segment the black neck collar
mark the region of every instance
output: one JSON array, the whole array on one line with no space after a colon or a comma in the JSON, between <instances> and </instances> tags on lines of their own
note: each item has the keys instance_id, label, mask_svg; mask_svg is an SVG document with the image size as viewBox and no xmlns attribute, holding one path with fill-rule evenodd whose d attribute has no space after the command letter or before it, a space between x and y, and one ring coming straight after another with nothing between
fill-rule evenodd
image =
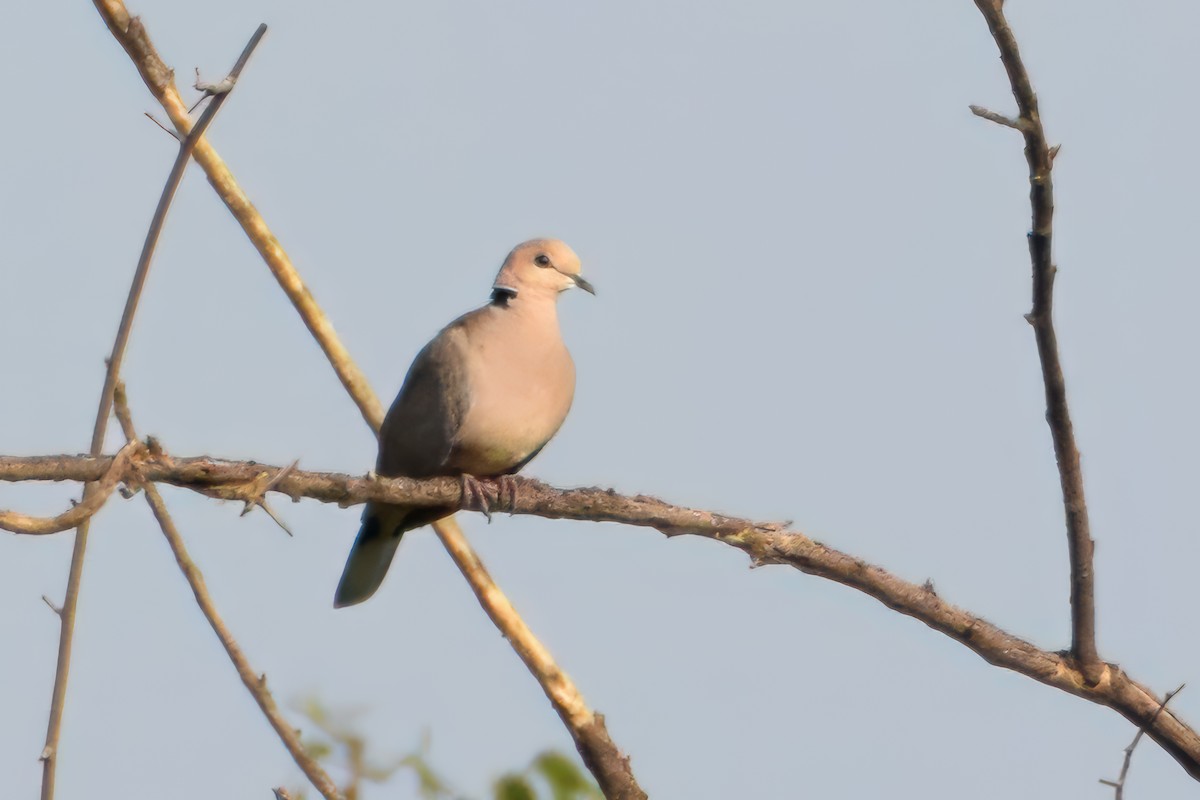
<instances>
[{"instance_id":1,"label":"black neck collar","mask_svg":"<svg viewBox=\"0 0 1200 800\"><path fill-rule=\"evenodd\" d=\"M516 289L504 286L494 286L491 296L491 304L499 306L506 307L511 299L516 297L518 293Z\"/></svg>"}]
</instances>

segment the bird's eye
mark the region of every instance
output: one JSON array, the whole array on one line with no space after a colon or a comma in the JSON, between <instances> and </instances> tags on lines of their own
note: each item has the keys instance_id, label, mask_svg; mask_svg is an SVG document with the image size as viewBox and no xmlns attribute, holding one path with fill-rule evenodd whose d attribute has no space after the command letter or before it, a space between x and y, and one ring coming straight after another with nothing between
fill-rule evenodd
<instances>
[{"instance_id":1,"label":"bird's eye","mask_svg":"<svg viewBox=\"0 0 1200 800\"><path fill-rule=\"evenodd\" d=\"M552 264L548 256L544 254L540 254L534 258L534 263L540 267L548 267Z\"/></svg>"}]
</instances>

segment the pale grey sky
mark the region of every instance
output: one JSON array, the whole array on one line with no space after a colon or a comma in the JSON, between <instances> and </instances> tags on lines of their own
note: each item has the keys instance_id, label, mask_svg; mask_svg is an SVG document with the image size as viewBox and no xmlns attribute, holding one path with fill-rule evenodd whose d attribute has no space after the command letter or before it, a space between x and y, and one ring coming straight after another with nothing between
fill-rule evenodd
<instances>
[{"instance_id":1,"label":"pale grey sky","mask_svg":"<svg viewBox=\"0 0 1200 800\"><path fill-rule=\"evenodd\" d=\"M211 0L202 6L144 0L131 5L180 79L224 74L259 21L272 27L209 136L281 240L385 403L393 396L414 353L443 323L486 299L494 270L513 243L541 234L562 237L578 251L600 296L567 295L560 311L580 375L575 407L563 430L527 473L559 485L599 484L763 519L792 519L800 530L917 581L932 577L941 595L1048 649L1068 645L1066 542L1028 311L1027 185L1019 135L970 116L967 104L1014 108L995 48L973 2L330 3ZM1095 780L1114 775L1134 729L1115 714L988 665L959 645L851 590L778 566L751 571L740 553L712 542L607 525L471 515L462 520L496 578L593 704L653 798L1111 797ZM1033 75L1057 158L1057 319L1093 513L1101 653L1159 691L1200 679L1195 498L1200 442L1195 260L1197 4L1010 0L1006 6ZM158 108L89 3L14 3L0 37L7 112L0 134L1 453L85 451L107 354L140 243L176 148L141 112ZM283 702L316 692L332 707L357 709L378 753L409 752L430 730L433 763L476 797L501 770L571 742L536 685L492 627L431 533L409 534L382 591L365 606L334 612L330 601L359 513L308 502L280 507L297 536L289 540L264 516L171 490L165 494L229 624ZM270 786L300 779L199 614L144 503L114 501L97 517L86 569L60 766L59 797L268 798ZM361 473L373 465L374 441L284 297L195 166L173 206L124 369L139 427L180 455L206 454ZM68 536L0 538L0 764L5 797L35 796L58 628L39 596L61 597L71 542ZM1128 794L1158 800L1194 796L1196 784L1150 742L1137 751ZM77 488L0 485L0 507L52 514ZM1193 724L1200 722L1200 687L1172 703ZM402 777L367 798L412 797L411 780Z\"/></svg>"}]
</instances>

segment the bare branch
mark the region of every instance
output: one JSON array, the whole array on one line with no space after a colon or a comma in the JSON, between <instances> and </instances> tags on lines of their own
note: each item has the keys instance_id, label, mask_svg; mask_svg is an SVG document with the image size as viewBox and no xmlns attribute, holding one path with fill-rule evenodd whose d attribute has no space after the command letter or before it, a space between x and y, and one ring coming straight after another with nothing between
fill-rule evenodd
<instances>
[{"instance_id":1,"label":"bare branch","mask_svg":"<svg viewBox=\"0 0 1200 800\"><path fill-rule=\"evenodd\" d=\"M194 157L206 174L211 185L239 223L300 314L302 319L334 367L335 371L367 422L377 430L385 415L382 406L372 393L365 377L353 362L296 271L285 251L242 190L221 158L205 139L196 142ZM131 16L121 0L93 0L94 4L111 32L128 54L150 91L162 106L177 129L184 133L191 128L188 110L175 85L172 70L162 61L139 19Z\"/></svg>"},{"instance_id":2,"label":"bare branch","mask_svg":"<svg viewBox=\"0 0 1200 800\"><path fill-rule=\"evenodd\" d=\"M941 598L927 583L912 583L850 554L836 550L778 523L762 522L669 504L647 495L624 496L602 488L556 489L533 479L517 477L520 488L510 511L549 518L615 522L652 528L668 536L692 534L722 542L745 552L755 565L782 564L853 588L961 643L991 663L1114 710L1148 732L1192 776L1200 780L1200 734L1168 711L1155 718L1160 702L1151 691L1130 679L1120 668L1109 664L1099 684L1088 683L1073 659L1042 649ZM462 484L455 477L418 480L403 478L387 479L295 470L275 490L296 499L303 497L345 506L371 501L426 507L461 504ZM163 482L222 498L225 487L245 484L261 471L274 469L259 463L221 461L208 458L164 458L139 463L139 473L144 481ZM0 480L94 480L108 469L112 459L82 456L0 457Z\"/></svg>"},{"instance_id":3,"label":"bare branch","mask_svg":"<svg viewBox=\"0 0 1200 800\"><path fill-rule=\"evenodd\" d=\"M1114 788L1114 800L1123 800L1124 789L1131 763L1132 756L1135 749L1146 731L1146 728L1154 722L1173 698L1185 688L1186 684L1181 684L1178 688L1166 694L1152 718L1144 725L1139 728L1132 741L1125 749L1123 763L1117 780L1113 781L1105 779L1099 779L1100 783Z\"/></svg>"},{"instance_id":4,"label":"bare branch","mask_svg":"<svg viewBox=\"0 0 1200 800\"><path fill-rule=\"evenodd\" d=\"M608 735L603 715L593 712L585 703L578 689L524 622L519 614L493 580L475 552L468 544L452 514L433 524L434 529L489 617L506 638L538 682L570 733L585 764L595 777L605 797L611 800L644 800L647 796L634 779L628 756L623 755Z\"/></svg>"},{"instance_id":5,"label":"bare branch","mask_svg":"<svg viewBox=\"0 0 1200 800\"><path fill-rule=\"evenodd\" d=\"M235 639L222 620L206 588L202 573L191 559L160 495L152 485L146 485L145 495L182 572L190 585L198 605L232 661L239 676L295 762L326 800L338 800L341 796L334 782L304 749L297 732L284 718L267 687L266 677L253 670Z\"/></svg>"},{"instance_id":6,"label":"bare branch","mask_svg":"<svg viewBox=\"0 0 1200 800\"><path fill-rule=\"evenodd\" d=\"M230 658L240 678L298 766L326 800L343 800L335 783L303 747L298 732L284 718L267 687L266 676L256 672L250 665L236 640L223 621L207 588L202 573L191 558L157 488L150 482L143 486L146 499L202 612ZM119 384L114 395L117 418L130 445L136 445L137 438L128 406L123 384Z\"/></svg>"},{"instance_id":7,"label":"bare branch","mask_svg":"<svg viewBox=\"0 0 1200 800\"><path fill-rule=\"evenodd\" d=\"M94 426L90 450L93 455L99 455L102 449L115 388L137 308L155 249L171 203L193 150L229 94L224 94L215 98L203 114L190 134L182 139L176 159L165 185L150 225L135 272L109 359ZM69 673L75 619L89 528L88 519L84 518L76 532L64 601L60 618L60 635L56 672L48 718L46 742L43 752L43 773L41 800L53 800L59 739ZM239 58L235 69L240 71L265 30L261 25ZM96 489L85 486L83 505L87 505Z\"/></svg>"},{"instance_id":8,"label":"bare branch","mask_svg":"<svg viewBox=\"0 0 1200 800\"><path fill-rule=\"evenodd\" d=\"M1053 190L1051 172L1054 153L1049 146L1040 117L1036 96L999 0L975 0L999 49L1020 114L1018 127L1023 134L1029 171L1032 224L1028 239L1033 275L1032 311L1026 317L1034 328L1045 389L1048 423L1051 431L1066 515L1071 581L1072 656L1090 684L1101 681L1104 669L1096 646L1093 559L1093 550L1080 461L1067 403L1065 383L1052 316L1053 286L1056 268L1052 261Z\"/></svg>"}]
</instances>

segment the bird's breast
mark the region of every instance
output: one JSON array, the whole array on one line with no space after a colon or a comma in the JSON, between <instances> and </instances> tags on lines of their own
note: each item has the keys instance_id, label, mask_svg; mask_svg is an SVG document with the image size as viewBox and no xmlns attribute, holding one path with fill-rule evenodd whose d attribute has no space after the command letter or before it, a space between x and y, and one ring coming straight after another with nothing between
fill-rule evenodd
<instances>
[{"instance_id":1,"label":"bird's breast","mask_svg":"<svg viewBox=\"0 0 1200 800\"><path fill-rule=\"evenodd\" d=\"M482 354L491 367L470 376L469 402L455 446L455 466L468 474L484 476L505 473L537 452L559 429L571 406L575 384L574 364L561 339L556 336L549 341L525 338L519 347L498 337L487 342ZM542 346L530 346L530 341L542 341Z\"/></svg>"}]
</instances>

